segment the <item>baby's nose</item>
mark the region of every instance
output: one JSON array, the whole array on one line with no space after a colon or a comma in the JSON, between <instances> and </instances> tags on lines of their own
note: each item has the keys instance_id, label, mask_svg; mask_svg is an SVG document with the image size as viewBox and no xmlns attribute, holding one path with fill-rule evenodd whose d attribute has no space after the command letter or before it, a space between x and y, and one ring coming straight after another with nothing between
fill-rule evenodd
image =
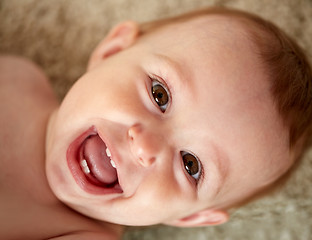
<instances>
[{"instance_id":1,"label":"baby's nose","mask_svg":"<svg viewBox=\"0 0 312 240\"><path fill-rule=\"evenodd\" d=\"M145 128L139 124L135 124L129 128L128 132L130 147L132 152L136 159L142 166L147 167L153 164L158 157L164 144L164 140L158 131L158 133L154 129L150 130Z\"/></svg>"}]
</instances>

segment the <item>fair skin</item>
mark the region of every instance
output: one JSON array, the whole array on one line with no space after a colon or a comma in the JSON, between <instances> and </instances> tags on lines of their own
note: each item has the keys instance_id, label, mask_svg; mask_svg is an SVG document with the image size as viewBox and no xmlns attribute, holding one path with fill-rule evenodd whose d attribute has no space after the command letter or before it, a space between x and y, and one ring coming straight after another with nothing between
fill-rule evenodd
<instances>
[{"instance_id":1,"label":"fair skin","mask_svg":"<svg viewBox=\"0 0 312 240\"><path fill-rule=\"evenodd\" d=\"M270 86L263 67L242 24L227 17L213 15L163 27L151 34L142 37L138 36L138 26L132 22L123 23L116 27L94 52L91 57L87 73L79 79L64 100L60 108L55 111L50 120L46 146L47 156L46 170L49 183L53 191L60 200L79 212L93 218L124 225L147 225L161 223L183 226L196 226L222 224L228 220L227 208L258 191L274 181L287 170L292 163L288 147L288 134L276 110L269 90ZM192 176L186 169L181 152L191 154L192 163L203 169ZM103 182L102 176L113 175L110 179L113 183L118 175L118 183L114 183L114 187L98 186L89 178L94 175ZM151 91L157 87L169 99L168 104L159 105ZM102 152L104 161L91 161L92 156L97 156ZM110 159L114 161L117 170L110 168ZM111 158L105 154L106 147L111 153ZM86 166L91 169L91 174L83 170ZM101 143L90 140L91 136Z\"/></svg>"},{"instance_id":2,"label":"fair skin","mask_svg":"<svg viewBox=\"0 0 312 240\"><path fill-rule=\"evenodd\" d=\"M32 64L19 58L5 57L0 58L1 110L0 121L2 130L0 139L2 148L0 152L2 172L0 184L1 208L0 239L118 239L121 235L121 225L146 225L162 223L180 226L197 226L221 224L228 220L227 208L272 182L288 169L291 164L287 142L288 136L274 107L265 73L241 24L226 17L210 16L185 22L168 25L146 36L139 36L137 23L126 22L116 26L91 55L87 73L80 78L70 91L60 106L55 98L44 74ZM115 171L106 152L107 145L116 166ZM109 186L103 186L102 182L114 182ZM91 169L92 175L85 168ZM163 100L169 98L168 104Z\"/></svg>"}]
</instances>

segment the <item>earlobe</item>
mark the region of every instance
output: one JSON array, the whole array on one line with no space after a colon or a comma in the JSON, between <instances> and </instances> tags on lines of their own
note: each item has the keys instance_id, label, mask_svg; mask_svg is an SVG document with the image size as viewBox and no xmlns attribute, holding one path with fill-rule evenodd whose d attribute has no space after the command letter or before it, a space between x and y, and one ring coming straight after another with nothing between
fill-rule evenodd
<instances>
[{"instance_id":1,"label":"earlobe","mask_svg":"<svg viewBox=\"0 0 312 240\"><path fill-rule=\"evenodd\" d=\"M137 23L132 21L127 21L119 24L112 29L105 38L95 49L91 55L89 61L87 70L88 71L96 66L104 59L122 50L127 48L133 44L136 40L139 34L139 27Z\"/></svg>"},{"instance_id":2,"label":"earlobe","mask_svg":"<svg viewBox=\"0 0 312 240\"><path fill-rule=\"evenodd\" d=\"M229 217L228 213L226 211L218 210L212 210L207 209L200 211L184 218L183 218L167 223L166 224L174 226L183 227L191 227L206 226L219 225L224 223L228 221Z\"/></svg>"}]
</instances>

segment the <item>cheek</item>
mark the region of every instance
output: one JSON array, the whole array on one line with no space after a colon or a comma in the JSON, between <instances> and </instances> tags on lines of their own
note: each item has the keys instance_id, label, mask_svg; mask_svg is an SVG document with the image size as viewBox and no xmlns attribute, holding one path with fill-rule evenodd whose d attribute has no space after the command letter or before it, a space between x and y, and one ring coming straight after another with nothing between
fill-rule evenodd
<instances>
[{"instance_id":1,"label":"cheek","mask_svg":"<svg viewBox=\"0 0 312 240\"><path fill-rule=\"evenodd\" d=\"M106 113L119 115L118 112L127 112L137 114L140 108L141 104L141 99L139 93L139 89L131 79L122 81L107 77L99 80L94 77L94 79L89 79L93 76L89 76L88 78L84 78L79 81L68 95L67 102L67 109L81 112L85 113L96 114L104 114Z\"/></svg>"},{"instance_id":2,"label":"cheek","mask_svg":"<svg viewBox=\"0 0 312 240\"><path fill-rule=\"evenodd\" d=\"M137 190L135 196L135 202L139 203L138 205L143 214L147 212L151 213L151 205L153 206L152 211L155 215L164 218L172 217L185 211L185 206L191 202L189 196L185 190L188 186L181 186L172 176L168 177L162 176L155 174L148 174L148 177L146 177ZM153 170L153 172L157 172Z\"/></svg>"},{"instance_id":3,"label":"cheek","mask_svg":"<svg viewBox=\"0 0 312 240\"><path fill-rule=\"evenodd\" d=\"M47 157L46 172L47 178L49 185L54 193L58 199L62 200L72 193L72 190L74 186L75 185L71 186L68 181L68 173L66 173L67 166L64 166L62 161L59 161L62 157L56 154L52 153Z\"/></svg>"}]
</instances>

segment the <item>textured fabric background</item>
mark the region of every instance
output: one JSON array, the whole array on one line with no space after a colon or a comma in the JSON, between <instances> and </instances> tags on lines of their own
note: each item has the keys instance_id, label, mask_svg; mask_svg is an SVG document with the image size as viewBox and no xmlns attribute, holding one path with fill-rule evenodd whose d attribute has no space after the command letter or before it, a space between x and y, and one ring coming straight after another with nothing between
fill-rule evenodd
<instances>
[{"instance_id":1,"label":"textured fabric background","mask_svg":"<svg viewBox=\"0 0 312 240\"><path fill-rule=\"evenodd\" d=\"M312 54L312 0L261 0L257 1L247 0L87 0L0 0L0 53L18 54L30 58L42 67L50 78L56 92L61 99L72 84L85 70L88 56L93 48L114 24L127 19L145 21L172 15L199 7L215 5L224 5L246 10L256 13L274 22L295 38L306 51L311 62ZM215 227L188 229L182 229L164 226L155 226L147 228L128 228L124 240L142 239L151 240L161 239L198 240L210 239L225 240L280 240L312 240L312 148L306 152L301 164L292 177L286 187L274 195L248 205L234 213L230 222L221 226Z\"/></svg>"}]
</instances>

